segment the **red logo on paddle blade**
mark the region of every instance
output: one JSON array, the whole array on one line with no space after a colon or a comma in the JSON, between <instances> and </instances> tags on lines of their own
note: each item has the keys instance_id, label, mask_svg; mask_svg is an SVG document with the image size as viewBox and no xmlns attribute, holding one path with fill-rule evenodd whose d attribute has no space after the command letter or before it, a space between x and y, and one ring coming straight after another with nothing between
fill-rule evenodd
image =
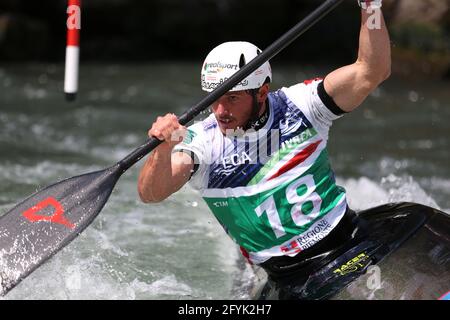
<instances>
[{"instance_id":1,"label":"red logo on paddle blade","mask_svg":"<svg viewBox=\"0 0 450 320\"><path fill-rule=\"evenodd\" d=\"M64 209L60 202L58 202L54 197L49 197L22 213L25 218L32 222L47 221L54 223L61 224L71 229L75 229L75 225L69 221L63 216L64 212ZM52 216L43 215L35 214L38 212L48 207L48 206L52 206L55 210Z\"/></svg>"}]
</instances>

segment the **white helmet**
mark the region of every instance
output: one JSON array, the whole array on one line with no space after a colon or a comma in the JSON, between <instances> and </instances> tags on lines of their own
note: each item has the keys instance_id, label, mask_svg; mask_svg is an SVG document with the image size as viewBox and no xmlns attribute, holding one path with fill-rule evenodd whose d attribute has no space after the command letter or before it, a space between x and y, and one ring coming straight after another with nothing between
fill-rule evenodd
<instances>
[{"instance_id":1,"label":"white helmet","mask_svg":"<svg viewBox=\"0 0 450 320\"><path fill-rule=\"evenodd\" d=\"M206 58L201 71L201 83L203 91L211 92L244 66L261 53L260 49L254 45L248 42L227 42L218 46L211 51ZM269 83L272 79L272 74L269 62L265 62L259 68L238 84L230 91L237 91L260 88L268 78Z\"/></svg>"}]
</instances>

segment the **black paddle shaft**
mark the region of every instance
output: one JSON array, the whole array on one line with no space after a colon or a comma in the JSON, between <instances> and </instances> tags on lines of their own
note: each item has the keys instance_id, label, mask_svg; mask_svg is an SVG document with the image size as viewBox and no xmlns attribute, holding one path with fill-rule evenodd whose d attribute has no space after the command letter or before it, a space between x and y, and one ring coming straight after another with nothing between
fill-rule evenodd
<instances>
[{"instance_id":1,"label":"black paddle shaft","mask_svg":"<svg viewBox=\"0 0 450 320\"><path fill-rule=\"evenodd\" d=\"M291 43L315 24L336 7L344 0L328 0L319 7L268 47L259 55L247 64L221 85L214 90L203 99L196 105L192 107L184 113L178 118L181 125L185 125L193 119L236 85L252 73L260 66L275 56ZM146 143L139 147L131 153L118 164L123 173L124 172L163 142L155 138L149 138Z\"/></svg>"}]
</instances>

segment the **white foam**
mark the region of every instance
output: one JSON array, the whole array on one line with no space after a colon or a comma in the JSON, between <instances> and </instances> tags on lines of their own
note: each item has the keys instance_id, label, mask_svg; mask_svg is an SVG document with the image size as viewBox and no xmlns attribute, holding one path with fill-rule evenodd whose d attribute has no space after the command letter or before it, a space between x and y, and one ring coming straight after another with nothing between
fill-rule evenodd
<instances>
[{"instance_id":1,"label":"white foam","mask_svg":"<svg viewBox=\"0 0 450 320\"><path fill-rule=\"evenodd\" d=\"M130 283L130 288L136 292L134 293L142 294L144 293L151 296L156 297L164 295L188 296L192 295L193 291L188 285L178 281L174 275L169 275L150 283L148 283L135 279Z\"/></svg>"},{"instance_id":2,"label":"white foam","mask_svg":"<svg viewBox=\"0 0 450 320\"><path fill-rule=\"evenodd\" d=\"M426 192L413 177L409 176L405 176L399 177L392 174L386 177L381 180L381 184L383 188L389 190L389 202L409 201L418 203L440 209L435 200L429 195Z\"/></svg>"},{"instance_id":3,"label":"white foam","mask_svg":"<svg viewBox=\"0 0 450 320\"><path fill-rule=\"evenodd\" d=\"M23 282L5 296L4 299L21 299L42 300L65 299L128 299L133 298L126 289L127 284L121 283L118 279L118 275L117 271L113 272L99 255L92 255L86 258L80 257L79 253L70 249L64 251L53 257L50 261L43 265L34 272Z\"/></svg>"},{"instance_id":4,"label":"white foam","mask_svg":"<svg viewBox=\"0 0 450 320\"><path fill-rule=\"evenodd\" d=\"M403 176L401 177L391 174L378 181L373 181L366 177L362 177L357 179L337 179L338 184L343 186L347 191L347 197L350 207L357 210L367 209L379 205L392 202L402 202L402 201L418 203L440 209L435 200L429 195L426 192L412 176Z\"/></svg>"},{"instance_id":5,"label":"white foam","mask_svg":"<svg viewBox=\"0 0 450 320\"><path fill-rule=\"evenodd\" d=\"M97 230L93 228L89 229L89 232L90 230L89 236L94 239L99 248L105 251L111 250L109 251L111 251L118 256L127 257L130 255L127 252L123 250L117 245L112 241L110 240L106 234Z\"/></svg>"},{"instance_id":6,"label":"white foam","mask_svg":"<svg viewBox=\"0 0 450 320\"><path fill-rule=\"evenodd\" d=\"M362 177L357 179L352 179L354 178L344 180L338 178L337 183L345 188L347 192L347 199L350 207L356 210L360 210L379 205L386 202L389 196L387 191L383 189L380 185L366 177Z\"/></svg>"}]
</instances>

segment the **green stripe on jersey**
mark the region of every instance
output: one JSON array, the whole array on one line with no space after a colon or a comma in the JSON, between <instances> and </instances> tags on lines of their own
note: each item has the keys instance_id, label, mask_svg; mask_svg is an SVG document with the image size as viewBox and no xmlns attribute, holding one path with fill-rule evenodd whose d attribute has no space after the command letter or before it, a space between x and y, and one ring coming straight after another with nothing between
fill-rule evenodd
<instances>
[{"instance_id":1,"label":"green stripe on jersey","mask_svg":"<svg viewBox=\"0 0 450 320\"><path fill-rule=\"evenodd\" d=\"M314 137L317 133L316 129L311 128L304 131L298 135L282 143L278 151L272 154L270 159L258 172L250 181L247 186L255 185L259 183L267 174L272 168L278 164L280 160L281 160L290 153L302 143Z\"/></svg>"}]
</instances>

